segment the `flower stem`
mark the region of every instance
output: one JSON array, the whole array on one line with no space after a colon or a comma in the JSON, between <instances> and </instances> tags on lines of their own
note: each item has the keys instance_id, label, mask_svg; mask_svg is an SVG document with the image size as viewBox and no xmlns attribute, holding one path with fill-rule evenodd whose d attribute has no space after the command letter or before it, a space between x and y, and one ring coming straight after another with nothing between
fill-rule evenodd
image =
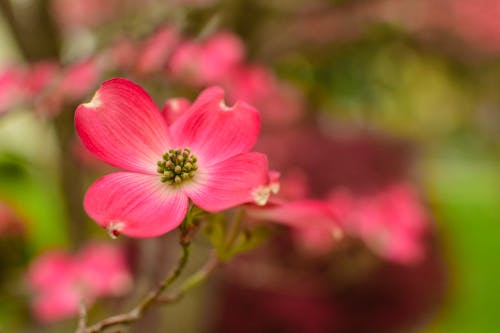
<instances>
[{"instance_id":1,"label":"flower stem","mask_svg":"<svg viewBox=\"0 0 500 333\"><path fill-rule=\"evenodd\" d=\"M173 303L178 301L189 291L193 289L199 285L207 279L213 272L217 268L220 263L217 255L214 251L210 256L207 262L196 272L186 279L179 289L179 291L171 295L167 295L159 298L157 300L158 303L167 304Z\"/></svg>"},{"instance_id":2,"label":"flower stem","mask_svg":"<svg viewBox=\"0 0 500 333\"><path fill-rule=\"evenodd\" d=\"M245 215L245 213L244 209L240 208L236 213L231 224L231 226L227 236L226 249L229 250L231 249L238 238L240 234L242 226L242 222Z\"/></svg>"},{"instance_id":3,"label":"flower stem","mask_svg":"<svg viewBox=\"0 0 500 333\"><path fill-rule=\"evenodd\" d=\"M132 323L140 319L144 313L146 311L156 302L164 291L180 276L186 265L190 254L190 241L186 241L187 237L181 231L181 240L182 254L178 261L176 266L166 279L161 282L157 288L149 292L144 299L140 301L138 305L134 307L131 311L113 316L100 321L97 323L89 327L81 329L82 328L77 329L76 333L96 333L101 332L105 329L114 326Z\"/></svg>"}]
</instances>

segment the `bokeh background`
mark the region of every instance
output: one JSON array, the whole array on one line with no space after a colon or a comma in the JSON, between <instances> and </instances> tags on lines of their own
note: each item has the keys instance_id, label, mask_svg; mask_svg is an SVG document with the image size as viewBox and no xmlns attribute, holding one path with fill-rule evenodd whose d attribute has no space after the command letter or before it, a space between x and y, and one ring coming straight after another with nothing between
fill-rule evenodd
<instances>
[{"instance_id":1,"label":"bokeh background","mask_svg":"<svg viewBox=\"0 0 500 333\"><path fill-rule=\"evenodd\" d=\"M116 76L129 77L146 88L161 107L166 98L177 96L195 97L202 87L219 81L203 75L195 57L186 59L188 70L171 63L172 43L168 36L155 44L152 37L165 26L198 43L221 31L237 35L239 53L233 56L266 71L246 88L261 96L253 101L263 114L263 136L257 147L269 154L272 166L281 171L298 167L310 178L312 196L322 196L326 186L350 189L361 194L397 181L411 182L417 188L428 216L430 232L425 241L426 257L417 263L403 264L372 258L357 244L341 247L320 259L289 250L292 246L286 233L278 233L253 252L233 260L205 286L178 303L153 313L136 329L151 332L439 332L498 332L500 307L499 223L500 181L500 0L254 0L145 1L91 0L0 0L0 63L3 69L0 81L0 332L61 332L74 330L75 319L41 325L30 312L31 291L24 281L28 264L44 251L55 248L76 249L89 239L107 240L107 235L88 219L80 206L84 190L94 179L110 170L88 155L74 136L72 120L75 105L88 100L103 80ZM58 67L58 82L19 103L7 69L29 68L45 60ZM142 257L148 248L163 249L165 267L176 257L170 234L158 240L120 240L126 248L128 260L136 272L149 269L150 280L163 273ZM111 299L93 309L96 319L119 309L124 300ZM259 269L263 263L279 270L278 275ZM155 45L147 56L137 50L147 48L148 43ZM208 68L222 68L225 63L209 62ZM201 240L197 245L202 253L209 245ZM230 91L237 83L220 81ZM217 51L231 58L228 47ZM305 280L293 278L305 274Z\"/></svg>"}]
</instances>

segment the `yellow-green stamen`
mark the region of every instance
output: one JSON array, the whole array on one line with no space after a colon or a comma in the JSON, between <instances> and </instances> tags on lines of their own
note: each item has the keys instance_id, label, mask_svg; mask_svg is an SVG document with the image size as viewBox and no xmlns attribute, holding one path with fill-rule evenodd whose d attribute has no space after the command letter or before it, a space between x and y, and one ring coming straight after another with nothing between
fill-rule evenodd
<instances>
[{"instance_id":1,"label":"yellow-green stamen","mask_svg":"<svg viewBox=\"0 0 500 333\"><path fill-rule=\"evenodd\" d=\"M178 185L193 178L198 168L197 163L197 158L192 154L188 148L182 149L171 149L163 155L163 159L157 163L157 171L161 176L161 181L173 185Z\"/></svg>"}]
</instances>

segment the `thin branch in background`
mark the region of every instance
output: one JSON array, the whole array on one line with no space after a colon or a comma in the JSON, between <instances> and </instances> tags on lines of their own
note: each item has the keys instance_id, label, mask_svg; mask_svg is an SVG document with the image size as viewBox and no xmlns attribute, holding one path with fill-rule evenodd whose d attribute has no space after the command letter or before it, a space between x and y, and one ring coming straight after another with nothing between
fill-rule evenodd
<instances>
[{"instance_id":1,"label":"thin branch in background","mask_svg":"<svg viewBox=\"0 0 500 333\"><path fill-rule=\"evenodd\" d=\"M86 232L87 218L85 213L82 208L82 204L84 195L84 187L81 175L83 171L82 165L74 154L75 132L73 124L75 105L66 105L58 116L54 119L54 127L58 137L59 147L61 151L61 157L59 161L61 187L63 195L62 199L64 203L66 216L67 230L73 248L79 248L86 238Z\"/></svg>"},{"instance_id":2,"label":"thin branch in background","mask_svg":"<svg viewBox=\"0 0 500 333\"><path fill-rule=\"evenodd\" d=\"M53 21L49 9L49 0L32 1L29 6L24 6L22 10L16 8L17 3L9 0L0 0L0 9L10 29L18 47L21 53L26 60L31 61L46 59L58 59L60 51L60 38L54 22Z\"/></svg>"},{"instance_id":3,"label":"thin branch in background","mask_svg":"<svg viewBox=\"0 0 500 333\"><path fill-rule=\"evenodd\" d=\"M83 301L83 299L80 303L79 314L79 319L78 324L77 333L84 333L87 325L87 312L86 307Z\"/></svg>"}]
</instances>

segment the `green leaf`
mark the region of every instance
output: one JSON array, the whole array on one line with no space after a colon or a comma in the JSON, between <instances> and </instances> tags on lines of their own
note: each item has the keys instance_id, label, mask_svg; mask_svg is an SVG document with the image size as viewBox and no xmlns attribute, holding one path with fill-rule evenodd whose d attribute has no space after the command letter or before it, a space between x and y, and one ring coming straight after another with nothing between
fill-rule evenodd
<instances>
[{"instance_id":1,"label":"green leaf","mask_svg":"<svg viewBox=\"0 0 500 333\"><path fill-rule=\"evenodd\" d=\"M29 252L36 253L48 247L61 246L67 244L65 229L63 209L60 196L56 186L53 185L54 180L43 175L21 158L11 154L4 154L0 156L0 200L5 200L10 204L27 224L25 229L27 242L29 247Z\"/></svg>"}]
</instances>

